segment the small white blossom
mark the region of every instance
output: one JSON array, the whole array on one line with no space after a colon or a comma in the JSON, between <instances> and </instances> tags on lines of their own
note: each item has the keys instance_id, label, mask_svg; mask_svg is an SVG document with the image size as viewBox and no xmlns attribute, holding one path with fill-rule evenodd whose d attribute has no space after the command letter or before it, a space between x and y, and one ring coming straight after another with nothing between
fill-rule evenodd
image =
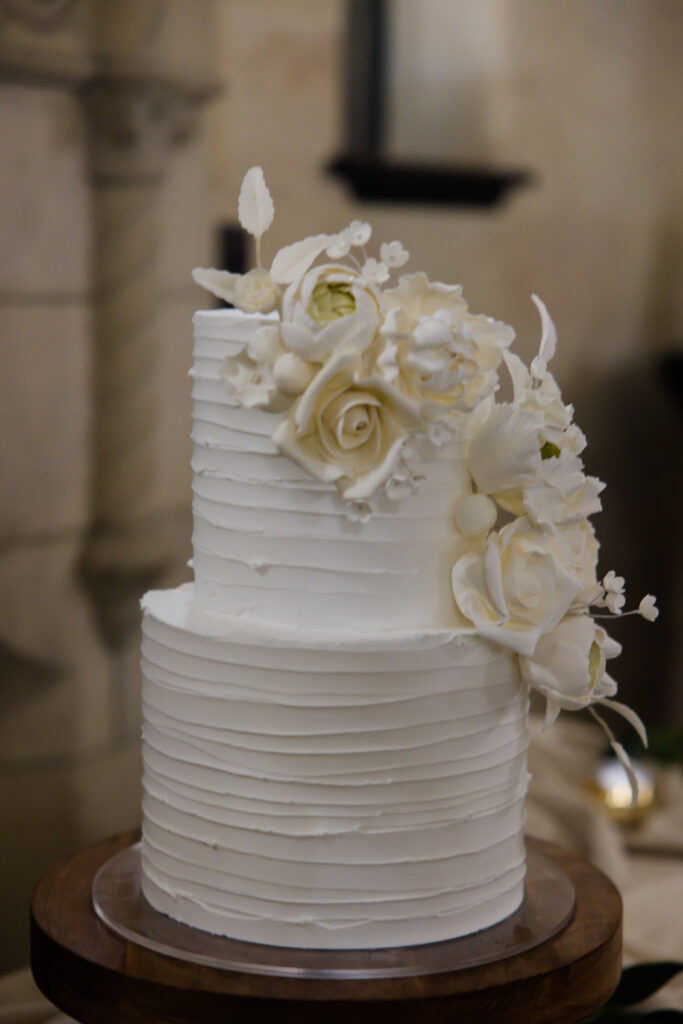
<instances>
[{"instance_id":1,"label":"small white blossom","mask_svg":"<svg viewBox=\"0 0 683 1024\"><path fill-rule=\"evenodd\" d=\"M441 421L437 421L429 426L427 434L429 440L435 447L441 447L443 444L453 440L453 433L451 429Z\"/></svg>"},{"instance_id":2,"label":"small white blossom","mask_svg":"<svg viewBox=\"0 0 683 1024\"><path fill-rule=\"evenodd\" d=\"M327 256L333 259L339 259L348 255L351 247L351 240L349 234L349 230L345 229L334 237L326 250Z\"/></svg>"},{"instance_id":3,"label":"small white blossom","mask_svg":"<svg viewBox=\"0 0 683 1024\"><path fill-rule=\"evenodd\" d=\"M399 241L395 240L389 243L382 243L380 247L380 258L389 268L397 268L405 264L409 258L409 253Z\"/></svg>"},{"instance_id":4,"label":"small white blossom","mask_svg":"<svg viewBox=\"0 0 683 1024\"><path fill-rule=\"evenodd\" d=\"M351 522L364 524L368 522L372 515L372 509L369 503L362 501L352 501L347 504L346 509L346 517Z\"/></svg>"},{"instance_id":5,"label":"small white blossom","mask_svg":"<svg viewBox=\"0 0 683 1024\"><path fill-rule=\"evenodd\" d=\"M659 610L656 606L656 597L649 594L644 596L639 605L638 610L639 614L647 620L653 622L656 620L659 614Z\"/></svg>"},{"instance_id":6,"label":"small white blossom","mask_svg":"<svg viewBox=\"0 0 683 1024\"><path fill-rule=\"evenodd\" d=\"M365 222L354 220L346 230L351 246L363 246L369 241L372 231L371 225Z\"/></svg>"},{"instance_id":7,"label":"small white blossom","mask_svg":"<svg viewBox=\"0 0 683 1024\"><path fill-rule=\"evenodd\" d=\"M624 577L617 576L612 569L605 576L603 580L603 586L605 590L605 605L612 614L616 615L620 614L625 602L625 597L623 592L625 583Z\"/></svg>"},{"instance_id":8,"label":"small white blossom","mask_svg":"<svg viewBox=\"0 0 683 1024\"><path fill-rule=\"evenodd\" d=\"M610 592L605 596L605 604L612 615L620 615L625 602L625 597L622 595Z\"/></svg>"},{"instance_id":9,"label":"small white blossom","mask_svg":"<svg viewBox=\"0 0 683 1024\"><path fill-rule=\"evenodd\" d=\"M388 498L393 501L403 500L416 492L424 477L418 473L412 471L405 461L402 461L398 468L393 472L384 485L385 492ZM408 457L411 453L411 447L408 443L403 454Z\"/></svg>"},{"instance_id":10,"label":"small white blossom","mask_svg":"<svg viewBox=\"0 0 683 1024\"><path fill-rule=\"evenodd\" d=\"M372 284L381 284L388 280L389 276L389 271L385 263L377 260L373 257L369 257L365 262L362 268L362 279L365 283Z\"/></svg>"}]
</instances>

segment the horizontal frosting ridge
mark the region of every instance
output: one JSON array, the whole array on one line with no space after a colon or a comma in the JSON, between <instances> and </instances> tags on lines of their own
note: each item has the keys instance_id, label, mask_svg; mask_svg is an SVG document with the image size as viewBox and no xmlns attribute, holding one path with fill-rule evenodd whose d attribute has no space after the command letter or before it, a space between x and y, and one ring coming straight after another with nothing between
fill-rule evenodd
<instances>
[{"instance_id":1,"label":"horizontal frosting ridge","mask_svg":"<svg viewBox=\"0 0 683 1024\"><path fill-rule=\"evenodd\" d=\"M239 617L199 612L190 585L174 591L147 594L143 624L143 888L152 905L191 925L250 941L319 947L380 946L439 940L486 926L515 909L522 897L524 869L522 834L526 785L527 699L511 655L451 629L346 632L341 635L286 627L244 626Z\"/></svg>"}]
</instances>

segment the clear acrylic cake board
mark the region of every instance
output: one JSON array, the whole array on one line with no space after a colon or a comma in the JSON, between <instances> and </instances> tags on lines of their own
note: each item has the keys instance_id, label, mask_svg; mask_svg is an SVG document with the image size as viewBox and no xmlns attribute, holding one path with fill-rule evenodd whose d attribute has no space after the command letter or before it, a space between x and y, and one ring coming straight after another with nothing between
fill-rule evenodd
<instances>
[{"instance_id":1,"label":"clear acrylic cake board","mask_svg":"<svg viewBox=\"0 0 683 1024\"><path fill-rule=\"evenodd\" d=\"M100 869L93 880L93 904L98 917L114 932L138 945L168 956L221 969L271 976L353 979L403 977L446 972L488 963L514 956L537 946L562 930L572 916L575 899L574 887L565 872L540 852L528 848L524 899L519 909L500 923L468 936L427 945L369 950L328 950L294 949L244 942L210 934L175 921L151 907L141 891L141 846L137 843L110 858Z\"/></svg>"}]
</instances>

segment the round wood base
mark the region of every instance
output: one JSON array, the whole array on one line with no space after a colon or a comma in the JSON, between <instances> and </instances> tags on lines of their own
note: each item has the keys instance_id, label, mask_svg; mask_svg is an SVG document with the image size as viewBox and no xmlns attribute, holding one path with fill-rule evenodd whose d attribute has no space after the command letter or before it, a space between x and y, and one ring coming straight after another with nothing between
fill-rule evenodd
<instances>
[{"instance_id":1,"label":"round wood base","mask_svg":"<svg viewBox=\"0 0 683 1024\"><path fill-rule=\"evenodd\" d=\"M134 842L137 834L128 833L85 848L49 872L35 889L31 919L31 966L38 986L58 1007L84 1024L210 1024L221 1021L279 1024L347 1024L352 1014L354 1024L447 1024L481 1024L484 1020L504 1024L574 1024L603 1004L617 985L620 971L622 906L618 891L602 873L581 858L539 840L528 839L529 848L542 852L566 872L575 887L576 905L573 917L560 933L526 952L485 965L403 977L342 979L269 976L211 967L162 955L117 936L100 921L93 910L91 893L94 874L113 854Z\"/></svg>"}]
</instances>

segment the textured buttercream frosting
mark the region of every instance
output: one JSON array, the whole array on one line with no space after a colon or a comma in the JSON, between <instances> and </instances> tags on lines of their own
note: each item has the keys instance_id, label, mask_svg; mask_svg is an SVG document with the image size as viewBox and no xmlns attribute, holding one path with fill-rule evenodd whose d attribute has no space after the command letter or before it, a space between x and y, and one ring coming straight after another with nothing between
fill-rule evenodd
<instances>
[{"instance_id":1,"label":"textured buttercream frosting","mask_svg":"<svg viewBox=\"0 0 683 1024\"><path fill-rule=\"evenodd\" d=\"M452 435L440 446L418 442L421 484L397 502L382 492L368 521L354 521L334 484L313 478L277 448L272 437L279 413L240 406L223 379L226 365L270 319L232 311L196 313L193 388L194 585L146 595L143 604L143 890L152 906L189 925L240 939L293 947L342 948L406 945L442 940L490 926L515 910L523 897L523 811L526 786L527 698L513 655L458 625L449 583L450 565L469 545L453 524L454 504L471 490L461 443Z\"/></svg>"},{"instance_id":2,"label":"textured buttercream frosting","mask_svg":"<svg viewBox=\"0 0 683 1024\"><path fill-rule=\"evenodd\" d=\"M456 614L450 587L450 567L467 546L454 527L453 512L457 497L470 492L462 441L451 440L439 447L416 441L415 452L422 478L416 491L397 502L383 494L368 522L352 521L335 485L314 478L277 449L272 437L278 414L257 408L243 408L227 390L222 370L226 358L235 356L268 320L234 311L208 311L195 314L195 351L192 375L193 415L194 570L197 602L229 613L270 623L298 623L305 627L368 630L454 624Z\"/></svg>"},{"instance_id":3,"label":"textured buttercream frosting","mask_svg":"<svg viewBox=\"0 0 683 1024\"><path fill-rule=\"evenodd\" d=\"M526 787L527 699L510 652L449 630L367 632L335 643L334 634L283 628L265 634L233 617L207 613L198 618L191 585L168 592L153 592L145 597L143 630L144 769L143 889L154 907L191 926L249 941L312 948L382 947L439 941L491 925L516 909L523 897L523 803Z\"/></svg>"}]
</instances>

